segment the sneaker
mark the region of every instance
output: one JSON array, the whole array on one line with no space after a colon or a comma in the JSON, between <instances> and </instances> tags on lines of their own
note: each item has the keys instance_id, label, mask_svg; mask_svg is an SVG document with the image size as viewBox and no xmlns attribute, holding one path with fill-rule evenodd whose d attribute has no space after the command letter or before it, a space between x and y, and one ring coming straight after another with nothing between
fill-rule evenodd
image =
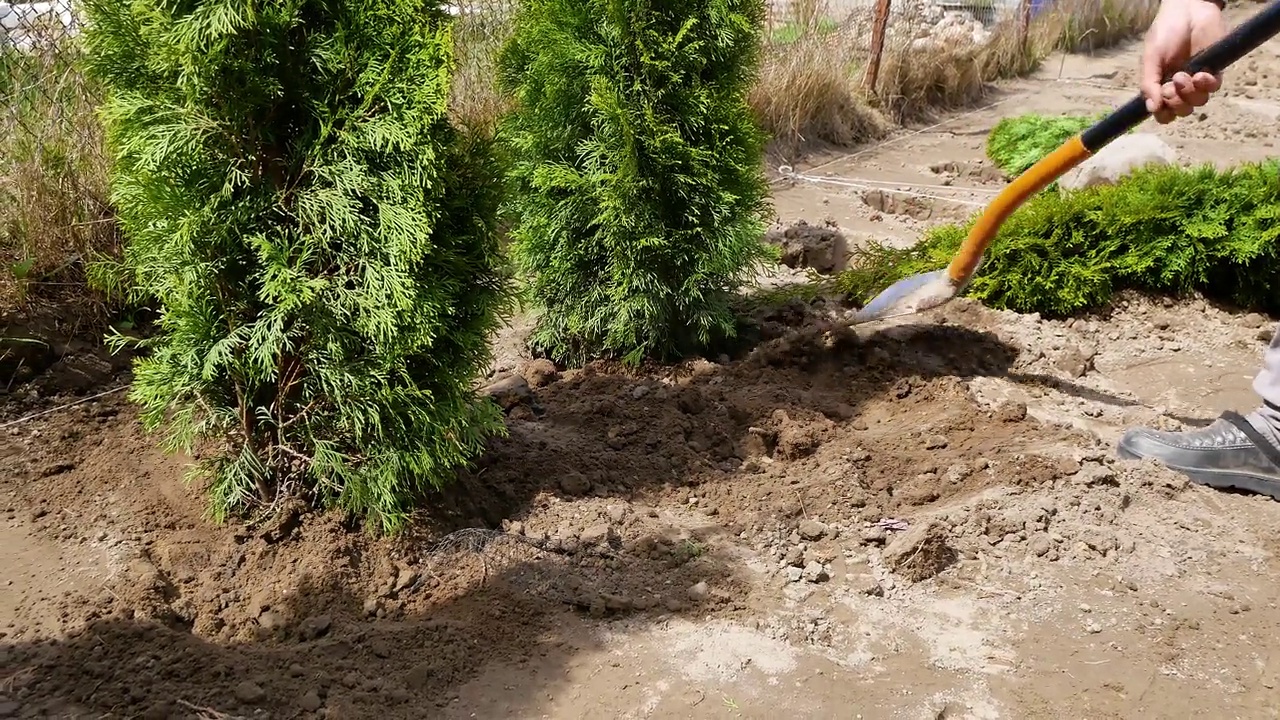
<instances>
[{"instance_id":1,"label":"sneaker","mask_svg":"<svg viewBox=\"0 0 1280 720\"><path fill-rule=\"evenodd\" d=\"M1196 483L1222 489L1231 488L1261 494L1280 500L1280 451L1243 417L1233 412L1226 412L1209 427L1183 432L1164 432L1145 428L1129 430L1118 443L1118 456L1127 459L1153 459L1185 475Z\"/></svg>"}]
</instances>

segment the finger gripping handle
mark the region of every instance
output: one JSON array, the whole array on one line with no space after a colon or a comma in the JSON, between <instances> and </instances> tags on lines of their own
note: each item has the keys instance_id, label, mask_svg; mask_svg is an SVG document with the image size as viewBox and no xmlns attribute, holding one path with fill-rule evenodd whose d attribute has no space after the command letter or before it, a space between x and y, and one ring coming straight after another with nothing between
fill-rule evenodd
<instances>
[{"instance_id":1,"label":"finger gripping handle","mask_svg":"<svg viewBox=\"0 0 1280 720\"><path fill-rule=\"evenodd\" d=\"M947 269L948 280L957 288L963 287L976 271L984 253L1004 220L1026 200L1106 145L1143 122L1149 115L1144 97L1140 94L1069 141L1019 176L992 201L976 221ZM1194 56L1184 69L1190 73L1205 71L1219 73L1280 32L1280 0L1271 0L1267 6L1222 39Z\"/></svg>"},{"instance_id":2,"label":"finger gripping handle","mask_svg":"<svg viewBox=\"0 0 1280 720\"><path fill-rule=\"evenodd\" d=\"M1280 0L1271 0L1265 8L1237 27L1225 37L1192 57L1184 69L1191 74L1203 71L1219 73L1280 32ZM1140 94L1103 119L1083 132L1080 137L1088 151L1093 153L1143 122L1151 114L1147 111L1145 98Z\"/></svg>"}]
</instances>

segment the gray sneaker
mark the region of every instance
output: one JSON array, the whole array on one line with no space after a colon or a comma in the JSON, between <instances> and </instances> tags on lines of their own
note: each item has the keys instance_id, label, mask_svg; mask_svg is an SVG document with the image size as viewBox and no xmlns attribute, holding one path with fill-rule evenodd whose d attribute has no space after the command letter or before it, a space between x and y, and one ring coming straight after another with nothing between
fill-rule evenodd
<instances>
[{"instance_id":1,"label":"gray sneaker","mask_svg":"<svg viewBox=\"0 0 1280 720\"><path fill-rule=\"evenodd\" d=\"M1233 412L1226 412L1209 427L1183 432L1163 432L1145 428L1129 430L1118 443L1118 456L1127 459L1153 459L1184 474L1196 483L1222 489L1231 488L1261 494L1280 500L1280 451L1243 417Z\"/></svg>"}]
</instances>

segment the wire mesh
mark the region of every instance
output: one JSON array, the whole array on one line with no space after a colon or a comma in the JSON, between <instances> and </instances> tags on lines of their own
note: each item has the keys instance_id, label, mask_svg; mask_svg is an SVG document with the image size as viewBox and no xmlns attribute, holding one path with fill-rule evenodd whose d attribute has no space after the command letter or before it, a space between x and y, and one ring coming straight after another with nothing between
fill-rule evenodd
<instances>
[{"instance_id":1,"label":"wire mesh","mask_svg":"<svg viewBox=\"0 0 1280 720\"><path fill-rule=\"evenodd\" d=\"M877 11L888 9L883 48L887 53L899 48L923 50L933 47L955 48L986 44L998 26L1018 13L1021 0L892 0L882 3L877 0L770 0L765 43L773 51L783 51L797 43L818 41L840 46L841 53L860 66L866 66L872 52ZM1038 7L1049 0L1032 0Z\"/></svg>"},{"instance_id":2,"label":"wire mesh","mask_svg":"<svg viewBox=\"0 0 1280 720\"><path fill-rule=\"evenodd\" d=\"M17 137L37 138L65 131L70 114L87 100L85 86L76 68L77 44L69 41L79 34L80 25L68 0L18 4L0 2L0 137L11 143Z\"/></svg>"},{"instance_id":3,"label":"wire mesh","mask_svg":"<svg viewBox=\"0 0 1280 720\"><path fill-rule=\"evenodd\" d=\"M105 195L105 163L100 126L95 115L98 96L80 71L78 37L81 26L70 0L53 0L49 2L11 3L0 1L0 261L10 272L0 273L0 302L21 301L29 291L62 285L58 279L89 251L111 242L114 231L108 217Z\"/></svg>"}]
</instances>

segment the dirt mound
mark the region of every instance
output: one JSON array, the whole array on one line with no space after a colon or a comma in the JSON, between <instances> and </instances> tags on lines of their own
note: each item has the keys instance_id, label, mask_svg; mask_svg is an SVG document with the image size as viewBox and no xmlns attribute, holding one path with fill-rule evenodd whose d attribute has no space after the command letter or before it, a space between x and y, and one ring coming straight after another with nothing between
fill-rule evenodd
<instances>
[{"instance_id":1,"label":"dirt mound","mask_svg":"<svg viewBox=\"0 0 1280 720\"><path fill-rule=\"evenodd\" d=\"M603 363L570 372L527 357L521 344L531 318L518 317L503 337L489 382L506 408L510 435L415 519L413 534L393 541L369 538L342 517L286 506L268 523L212 527L196 490L182 484L183 459L161 456L120 394L87 399L128 379L96 343L73 347L74 327L28 332L52 347L9 341L4 421L48 411L0 432L0 717L310 718L631 717L813 716L847 705L868 717L1273 716L1277 669L1266 657L1277 631L1274 503L1188 487L1184 478L1156 467L1110 460L1111 432L1138 422L1176 429L1237 401L1222 391L1255 365L1265 318L1238 318L1202 304L1120 299L1111 311L1066 322L987 311L962 301L909 325L851 331L820 320L818 310L794 303L762 317L759 342L740 355L634 372ZM982 156L985 133L1011 107L1060 113L1111 101L1114 91L1059 82L1057 66L1042 93L967 113L961 123L899 137L828 168L834 177L870 177L886 189L870 194L833 184L797 185L774 193L783 215L835 214L850 236L918 238L922 218L967 217L1002 181ZM1208 119L1161 129L1189 157L1253 157L1257 144L1186 149L1193 137L1254 134L1266 104L1234 92ZM842 255L834 228L799 224L773 234L793 267L824 271ZM1090 77L1100 59L1068 57L1064 77ZM794 282L802 271L777 267L775 280Z\"/></svg>"},{"instance_id":2,"label":"dirt mound","mask_svg":"<svg viewBox=\"0 0 1280 720\"><path fill-rule=\"evenodd\" d=\"M780 262L788 268L810 268L821 274L832 274L844 268L847 260L848 250L846 239L832 220L820 226L812 225L802 220L785 228L771 227L764 240L779 247L781 251Z\"/></svg>"},{"instance_id":3,"label":"dirt mound","mask_svg":"<svg viewBox=\"0 0 1280 720\"><path fill-rule=\"evenodd\" d=\"M594 616L740 612L753 591L728 554L737 536L779 521L778 531L806 537L798 557L780 557L811 583L829 578L840 531L877 540L863 526L974 493L1014 475L1021 483L1047 482L1070 471L1034 453L997 463L973 459L1018 453L1030 436L1043 445L1047 433L1031 420L979 407L964 391L963 377L1007 372L1016 355L991 335L943 325L863 335L799 318L800 327L760 345L737 361L694 363L642 374L602 364L563 373L531 362L517 392L503 392L511 429L466 478L431 503L436 509L420 518L418 537L373 541L336 518L293 506L261 526L208 527L198 498L180 484L182 459L159 456L120 397L91 401L19 427L3 446L7 489L29 508L36 531L102 553L113 571L100 590L52 598L65 621L83 628L66 642L12 648L6 665L33 671L12 680L16 701L41 712L135 712L158 716L196 712L193 707L306 710L316 705L385 711L446 698L488 662L530 660L543 650L513 636L554 628L561 612ZM465 650L478 643L487 648L483 659Z\"/></svg>"}]
</instances>

